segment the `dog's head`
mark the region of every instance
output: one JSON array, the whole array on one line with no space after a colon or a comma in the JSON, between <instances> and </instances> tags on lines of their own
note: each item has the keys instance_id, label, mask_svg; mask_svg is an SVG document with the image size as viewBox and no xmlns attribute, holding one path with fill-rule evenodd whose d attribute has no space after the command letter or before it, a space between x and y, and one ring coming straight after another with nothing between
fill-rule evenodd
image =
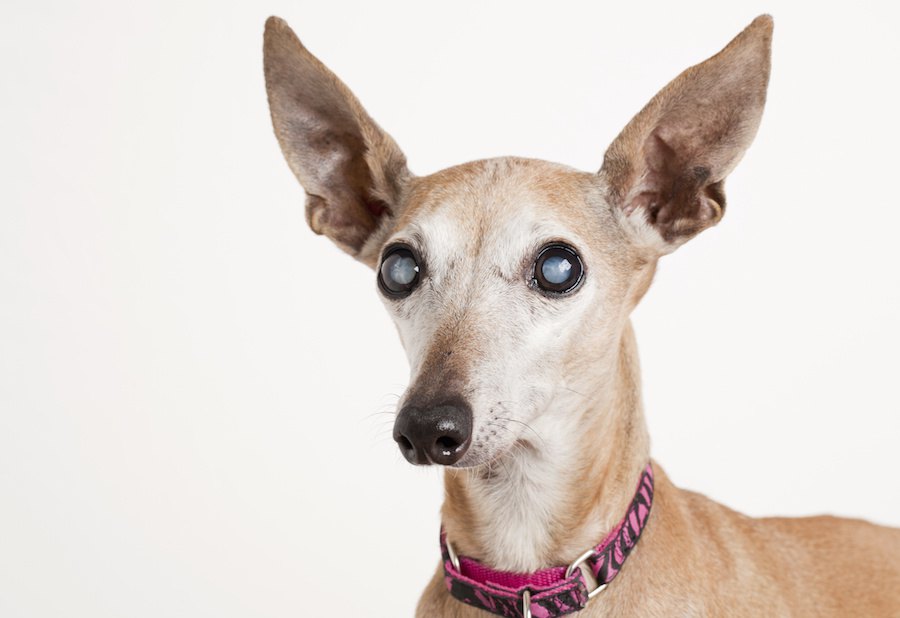
<instances>
[{"instance_id":1,"label":"dog's head","mask_svg":"<svg viewBox=\"0 0 900 618\"><path fill-rule=\"evenodd\" d=\"M289 165L307 193L306 213L311 228L375 270L378 292L395 321L411 365L412 381L398 408L393 437L410 463L470 467L491 461L517 444L528 445L536 441L531 426L573 426L574 399L602 394L616 366L629 314L650 284L658 258L719 221L725 209L723 183L755 136L767 94L772 18L758 18L715 57L687 70L660 91L632 120L607 150L600 172L586 173L544 161L504 158L467 163L424 177L413 176L397 143L372 120L346 86L307 51L282 19L269 18L265 36L265 76L275 133Z\"/></svg>"}]
</instances>

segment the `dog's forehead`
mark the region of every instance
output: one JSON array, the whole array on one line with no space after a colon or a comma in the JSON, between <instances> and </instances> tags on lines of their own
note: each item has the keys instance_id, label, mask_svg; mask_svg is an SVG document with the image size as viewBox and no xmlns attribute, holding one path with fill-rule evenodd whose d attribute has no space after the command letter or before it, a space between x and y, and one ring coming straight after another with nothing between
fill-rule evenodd
<instances>
[{"instance_id":1,"label":"dog's forehead","mask_svg":"<svg viewBox=\"0 0 900 618\"><path fill-rule=\"evenodd\" d=\"M595 200L597 184L595 176L557 164L531 159L501 158L473 162L445 170L421 179L410 197L407 209L400 221L395 236L417 240L430 255L440 260L483 254L493 256L498 266L513 267L523 251L535 245L552 240L581 243L596 232L604 213Z\"/></svg>"}]
</instances>

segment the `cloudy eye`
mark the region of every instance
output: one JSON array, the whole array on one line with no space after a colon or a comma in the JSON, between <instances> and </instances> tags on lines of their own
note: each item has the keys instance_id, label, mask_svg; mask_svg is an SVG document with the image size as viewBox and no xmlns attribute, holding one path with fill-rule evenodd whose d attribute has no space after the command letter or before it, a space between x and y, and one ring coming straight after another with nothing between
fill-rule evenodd
<instances>
[{"instance_id":1,"label":"cloudy eye","mask_svg":"<svg viewBox=\"0 0 900 618\"><path fill-rule=\"evenodd\" d=\"M402 245L398 245L391 248L386 252L379 270L379 284L381 288L387 295L397 297L408 295L418 283L420 268L417 258L409 247Z\"/></svg>"},{"instance_id":2,"label":"cloudy eye","mask_svg":"<svg viewBox=\"0 0 900 618\"><path fill-rule=\"evenodd\" d=\"M543 291L555 294L564 294L572 291L581 283L583 272L583 266L576 252L568 246L559 244L550 244L541 250L535 262L533 270L533 283Z\"/></svg>"}]
</instances>

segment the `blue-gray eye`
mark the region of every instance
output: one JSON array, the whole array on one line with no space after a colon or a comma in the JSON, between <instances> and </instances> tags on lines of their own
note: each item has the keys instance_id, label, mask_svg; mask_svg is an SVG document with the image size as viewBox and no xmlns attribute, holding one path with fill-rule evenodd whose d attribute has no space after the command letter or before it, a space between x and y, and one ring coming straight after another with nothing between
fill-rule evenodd
<instances>
[{"instance_id":1,"label":"blue-gray eye","mask_svg":"<svg viewBox=\"0 0 900 618\"><path fill-rule=\"evenodd\" d=\"M564 294L572 291L580 284L583 274L583 266L580 259L575 250L565 245L553 244L545 247L541 250L535 262L533 272L533 283L546 292L557 294Z\"/></svg>"},{"instance_id":2,"label":"blue-gray eye","mask_svg":"<svg viewBox=\"0 0 900 618\"><path fill-rule=\"evenodd\" d=\"M379 285L385 293L391 296L404 296L410 293L418 283L420 268L417 258L411 249L401 244L390 249L386 253L379 270Z\"/></svg>"}]
</instances>

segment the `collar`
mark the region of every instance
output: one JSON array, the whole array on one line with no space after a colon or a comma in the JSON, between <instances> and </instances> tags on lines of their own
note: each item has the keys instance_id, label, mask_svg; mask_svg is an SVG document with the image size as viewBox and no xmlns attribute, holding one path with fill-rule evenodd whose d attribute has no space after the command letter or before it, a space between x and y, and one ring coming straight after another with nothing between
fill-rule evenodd
<instances>
[{"instance_id":1,"label":"collar","mask_svg":"<svg viewBox=\"0 0 900 618\"><path fill-rule=\"evenodd\" d=\"M497 571L471 558L456 555L443 530L440 539L446 585L452 596L466 604L509 618L554 618L575 612L585 607L590 598L601 592L617 575L629 554L635 546L648 520L654 492L653 471L649 462L642 474L634 497L624 517L602 542L588 550L567 567L553 567L530 573L520 573ZM582 565L588 567L596 580L597 586L589 591Z\"/></svg>"}]
</instances>

